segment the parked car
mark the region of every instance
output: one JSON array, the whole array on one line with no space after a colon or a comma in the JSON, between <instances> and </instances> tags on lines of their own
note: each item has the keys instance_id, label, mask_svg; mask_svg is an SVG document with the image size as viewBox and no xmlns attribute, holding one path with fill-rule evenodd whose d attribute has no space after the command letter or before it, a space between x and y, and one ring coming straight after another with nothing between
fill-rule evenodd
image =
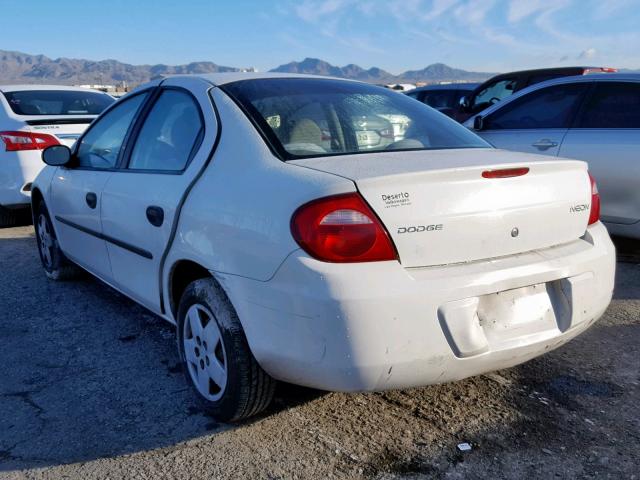
<instances>
[{"instance_id":1,"label":"parked car","mask_svg":"<svg viewBox=\"0 0 640 480\"><path fill-rule=\"evenodd\" d=\"M420 87L405 93L406 95L430 106L452 118L458 120L458 116L460 100L464 97L472 94L475 89L479 84L477 83L454 83L456 84L430 85Z\"/></svg>"},{"instance_id":2,"label":"parked car","mask_svg":"<svg viewBox=\"0 0 640 480\"><path fill-rule=\"evenodd\" d=\"M38 85L15 85L11 86L0 86L0 174L0 227L14 225L20 209L29 208L31 187L33 181L44 165L41 160L41 151L49 145L60 144L72 145L93 119L115 100L107 94L82 88Z\"/></svg>"},{"instance_id":3,"label":"parked car","mask_svg":"<svg viewBox=\"0 0 640 480\"><path fill-rule=\"evenodd\" d=\"M177 76L145 85L107 109L72 147L51 146L42 153L47 166L34 183L32 198L37 242L45 273L53 279L69 278L78 265L177 326L178 346L188 379L207 408L220 420L235 420L255 414L270 404L276 379L326 390L351 391L396 389L450 381L518 364L559 346L589 328L605 310L613 292L615 250L598 216L598 197L584 162L552 159L494 149L470 131L416 101L382 88L353 81L283 74L229 73L198 76ZM352 120L365 110L369 116L403 115L411 121L404 138L376 147L360 141ZM326 147L317 121L297 115L306 105L320 101L334 141Z\"/></svg>"},{"instance_id":4,"label":"parked car","mask_svg":"<svg viewBox=\"0 0 640 480\"><path fill-rule=\"evenodd\" d=\"M496 103L523 89L541 82L556 78L569 76L584 75L595 73L608 73L617 72L615 68L601 67L561 67L557 68L539 69L505 73L495 76L480 85L469 95L461 99L455 118L462 123L469 118Z\"/></svg>"},{"instance_id":5,"label":"parked car","mask_svg":"<svg viewBox=\"0 0 640 480\"><path fill-rule=\"evenodd\" d=\"M602 201L602 218L611 233L623 236L640 239L640 166L638 160L640 149L640 74L608 74L607 75L572 77L548 81L527 89L467 121L465 125L476 130L485 139L497 147L512 150L583 160L588 162L590 171L597 177Z\"/></svg>"}]
</instances>

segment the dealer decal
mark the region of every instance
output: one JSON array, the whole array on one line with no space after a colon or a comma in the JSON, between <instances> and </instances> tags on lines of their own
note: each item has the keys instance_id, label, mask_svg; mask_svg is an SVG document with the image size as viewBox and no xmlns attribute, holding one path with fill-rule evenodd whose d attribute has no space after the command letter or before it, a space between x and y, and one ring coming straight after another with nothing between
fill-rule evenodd
<instances>
[{"instance_id":1,"label":"dealer decal","mask_svg":"<svg viewBox=\"0 0 640 480\"><path fill-rule=\"evenodd\" d=\"M385 208L391 208L401 206L406 206L411 205L410 193L406 192L400 192L392 194L385 195L381 195L381 199L385 204Z\"/></svg>"}]
</instances>

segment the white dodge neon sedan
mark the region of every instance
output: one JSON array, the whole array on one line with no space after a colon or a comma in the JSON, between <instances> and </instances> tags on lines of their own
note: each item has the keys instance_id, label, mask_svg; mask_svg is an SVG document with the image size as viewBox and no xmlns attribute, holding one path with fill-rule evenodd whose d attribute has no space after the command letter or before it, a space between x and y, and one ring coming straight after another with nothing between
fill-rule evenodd
<instances>
[{"instance_id":1,"label":"white dodge neon sedan","mask_svg":"<svg viewBox=\"0 0 640 480\"><path fill-rule=\"evenodd\" d=\"M42 152L48 145L63 144L71 146L92 121L108 106L114 102L114 98L105 93L77 87L37 85L7 85L0 88L0 227L13 226L18 218L19 210L31 206L30 194L33 181L44 166L41 159Z\"/></svg>"},{"instance_id":2,"label":"white dodge neon sedan","mask_svg":"<svg viewBox=\"0 0 640 480\"><path fill-rule=\"evenodd\" d=\"M515 365L554 349L585 330L603 314L612 296L616 252L599 218L599 196L585 163L496 150L462 126L417 101L382 88L345 80L288 75L231 73L200 76L175 76L145 85L112 106L93 123L72 149L54 145L43 152L47 166L34 183L32 198L38 244L45 271L51 279L69 278L79 266L177 326L178 347L187 375L205 406L220 420L235 420L255 414L270 404L276 380L336 391L384 390L440 383ZM385 118L402 119L406 129L390 141L379 140Z\"/></svg>"}]
</instances>

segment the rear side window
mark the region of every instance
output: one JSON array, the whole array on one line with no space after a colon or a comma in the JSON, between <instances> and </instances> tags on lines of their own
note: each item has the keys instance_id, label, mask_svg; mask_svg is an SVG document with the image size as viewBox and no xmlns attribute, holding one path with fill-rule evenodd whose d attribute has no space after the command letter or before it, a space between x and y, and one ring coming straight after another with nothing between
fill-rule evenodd
<instances>
[{"instance_id":1,"label":"rear side window","mask_svg":"<svg viewBox=\"0 0 640 480\"><path fill-rule=\"evenodd\" d=\"M181 171L185 169L197 144L203 130L202 122L199 108L189 94L176 90L165 90L156 102L145 120L133 150L129 164L129 168L139 170L174 171Z\"/></svg>"},{"instance_id":2,"label":"rear side window","mask_svg":"<svg viewBox=\"0 0 640 480\"><path fill-rule=\"evenodd\" d=\"M640 128L640 83L608 82L597 82L593 94L586 104L578 124L578 128Z\"/></svg>"},{"instance_id":3,"label":"rear side window","mask_svg":"<svg viewBox=\"0 0 640 480\"><path fill-rule=\"evenodd\" d=\"M455 91L449 90L439 90L437 91L426 92L422 101L433 108L439 109L448 108L453 108L455 101L456 96Z\"/></svg>"},{"instance_id":4,"label":"rear side window","mask_svg":"<svg viewBox=\"0 0 640 480\"><path fill-rule=\"evenodd\" d=\"M126 135L135 116L147 95L143 93L122 101L93 124L88 132L82 138L77 151L78 166L87 168L102 169L115 168Z\"/></svg>"},{"instance_id":5,"label":"rear side window","mask_svg":"<svg viewBox=\"0 0 640 480\"><path fill-rule=\"evenodd\" d=\"M484 124L486 130L513 129L531 129L568 128L584 91L591 84L586 83L557 85L537 90L509 103L486 117Z\"/></svg>"},{"instance_id":6,"label":"rear side window","mask_svg":"<svg viewBox=\"0 0 640 480\"><path fill-rule=\"evenodd\" d=\"M39 90L28 90L26 91L4 92L7 102L15 114L28 116L35 115L98 115L116 100L106 94L89 91Z\"/></svg>"},{"instance_id":7,"label":"rear side window","mask_svg":"<svg viewBox=\"0 0 640 480\"><path fill-rule=\"evenodd\" d=\"M462 126L402 94L379 87L349 81L304 78L300 79L264 79L239 81L223 86L223 90L239 103L260 131L283 159L290 159L361 153L390 150L420 150L457 148L490 147L487 143Z\"/></svg>"}]
</instances>

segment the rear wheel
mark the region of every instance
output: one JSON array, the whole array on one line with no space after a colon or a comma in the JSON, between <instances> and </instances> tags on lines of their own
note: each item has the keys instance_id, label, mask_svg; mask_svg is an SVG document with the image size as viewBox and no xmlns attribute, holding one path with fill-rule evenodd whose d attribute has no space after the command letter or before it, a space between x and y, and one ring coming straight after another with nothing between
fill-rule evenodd
<instances>
[{"instance_id":1,"label":"rear wheel","mask_svg":"<svg viewBox=\"0 0 640 480\"><path fill-rule=\"evenodd\" d=\"M0 206L0 228L5 228L12 227L16 225L18 221L18 212Z\"/></svg>"},{"instance_id":2,"label":"rear wheel","mask_svg":"<svg viewBox=\"0 0 640 480\"><path fill-rule=\"evenodd\" d=\"M255 415L265 409L274 397L275 381L258 364L250 350L242 327L235 311L221 288L211 278L194 281L186 288L180 303L178 315L178 347L188 381L195 389L203 408L220 421L235 421Z\"/></svg>"},{"instance_id":3,"label":"rear wheel","mask_svg":"<svg viewBox=\"0 0 640 480\"><path fill-rule=\"evenodd\" d=\"M47 277L54 280L68 280L77 277L81 272L80 268L68 260L60 248L46 207L43 202L38 205L36 214L34 218L34 225L40 257Z\"/></svg>"}]
</instances>

